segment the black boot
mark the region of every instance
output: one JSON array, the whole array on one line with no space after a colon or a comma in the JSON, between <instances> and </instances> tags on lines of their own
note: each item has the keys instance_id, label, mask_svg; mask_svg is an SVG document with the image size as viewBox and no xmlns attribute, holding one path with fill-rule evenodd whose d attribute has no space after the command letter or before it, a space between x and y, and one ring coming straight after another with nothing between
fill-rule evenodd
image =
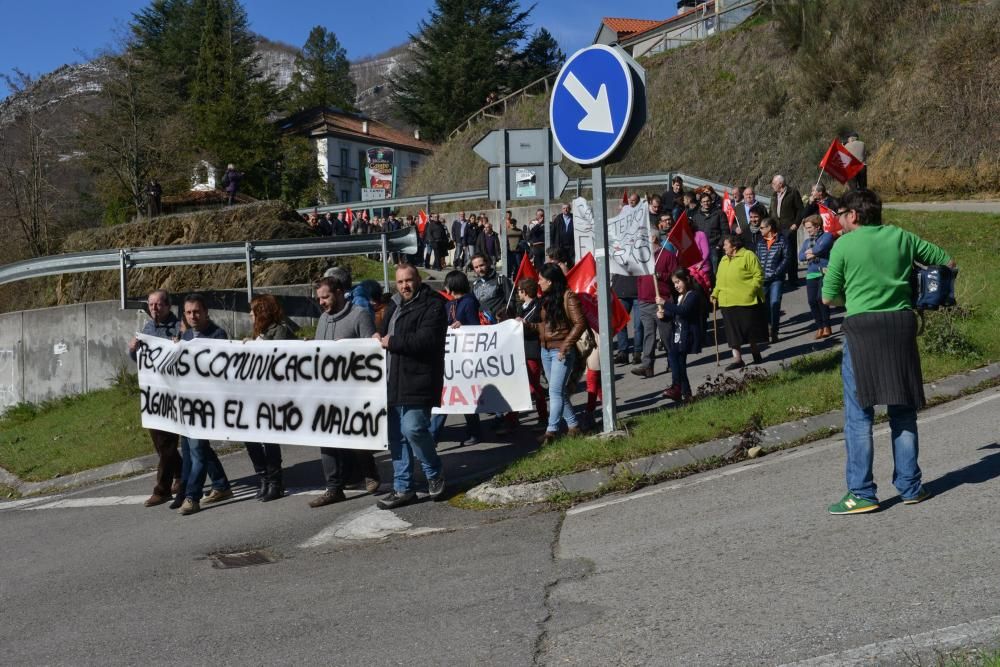
<instances>
[{"instance_id":1,"label":"black boot","mask_svg":"<svg viewBox=\"0 0 1000 667\"><path fill-rule=\"evenodd\" d=\"M267 488L267 478L265 474L258 474L258 487L255 494L254 498L259 501L261 501L265 495Z\"/></svg>"},{"instance_id":2,"label":"black boot","mask_svg":"<svg viewBox=\"0 0 1000 667\"><path fill-rule=\"evenodd\" d=\"M280 469L268 472L266 486L261 499L262 502L267 502L282 498L284 494L284 489L282 479L282 474Z\"/></svg>"}]
</instances>

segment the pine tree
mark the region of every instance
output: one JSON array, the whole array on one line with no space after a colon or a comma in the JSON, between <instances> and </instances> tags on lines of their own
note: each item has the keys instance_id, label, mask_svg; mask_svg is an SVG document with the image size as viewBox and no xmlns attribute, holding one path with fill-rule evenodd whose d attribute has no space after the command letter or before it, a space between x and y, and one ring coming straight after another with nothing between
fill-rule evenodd
<instances>
[{"instance_id":1,"label":"pine tree","mask_svg":"<svg viewBox=\"0 0 1000 667\"><path fill-rule=\"evenodd\" d=\"M411 35L414 45L414 60L412 66L392 80L394 101L400 116L421 129L429 140L441 140L462 121L490 100L513 90L518 82L517 68L510 66L518 57L518 46L525 37L527 20L531 10L521 11L517 0L437 0L427 20L421 21L418 35Z\"/></svg>"},{"instance_id":2,"label":"pine tree","mask_svg":"<svg viewBox=\"0 0 1000 667\"><path fill-rule=\"evenodd\" d=\"M518 77L518 87L523 87L559 69L566 59L565 55L554 38L548 30L543 27L534 33L517 60L516 66Z\"/></svg>"},{"instance_id":3,"label":"pine tree","mask_svg":"<svg viewBox=\"0 0 1000 667\"><path fill-rule=\"evenodd\" d=\"M272 170L277 153L277 135L275 127L266 119L276 104L275 90L255 71L254 39L249 27L246 13L237 0L194 0L193 7L203 16L198 53L187 103L187 112L193 122L196 144L213 163L221 165L231 162L247 174L246 191L260 193Z\"/></svg>"},{"instance_id":4,"label":"pine tree","mask_svg":"<svg viewBox=\"0 0 1000 667\"><path fill-rule=\"evenodd\" d=\"M290 108L293 112L316 107L336 107L346 111L355 111L356 86L350 75L350 65L345 50L334 33L321 26L314 26L311 31L300 55L296 57L295 68L289 88L291 101Z\"/></svg>"}]
</instances>

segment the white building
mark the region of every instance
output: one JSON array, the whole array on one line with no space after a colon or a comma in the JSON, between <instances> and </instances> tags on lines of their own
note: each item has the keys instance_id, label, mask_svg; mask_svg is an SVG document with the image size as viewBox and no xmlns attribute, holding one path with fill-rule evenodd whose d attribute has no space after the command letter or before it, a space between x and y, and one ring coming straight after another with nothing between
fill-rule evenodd
<instances>
[{"instance_id":1,"label":"white building","mask_svg":"<svg viewBox=\"0 0 1000 667\"><path fill-rule=\"evenodd\" d=\"M419 139L419 131L410 134L360 114L347 113L333 108L317 108L300 112L280 124L282 130L307 136L315 143L318 169L324 182L328 183L338 202L361 201L361 188L369 186L364 181L368 149L385 147L393 149L396 181L395 185L396 193L400 192L403 183L423 160L432 153L435 145Z\"/></svg>"}]
</instances>

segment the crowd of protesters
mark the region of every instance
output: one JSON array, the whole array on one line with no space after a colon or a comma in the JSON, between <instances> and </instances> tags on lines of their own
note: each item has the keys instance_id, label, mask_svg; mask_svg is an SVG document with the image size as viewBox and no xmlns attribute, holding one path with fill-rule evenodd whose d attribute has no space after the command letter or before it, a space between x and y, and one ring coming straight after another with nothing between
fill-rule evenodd
<instances>
[{"instance_id":1,"label":"crowd of protesters","mask_svg":"<svg viewBox=\"0 0 1000 667\"><path fill-rule=\"evenodd\" d=\"M353 285L349 271L335 267L315 283L315 296L321 312L315 339L376 338L388 354L389 450L393 468L392 491L378 502L380 508L394 508L414 501L413 456L420 461L432 499L443 496L445 479L436 448L445 426L445 415L430 415L441 396L446 329L490 324L514 318L523 323L527 376L543 444L593 428L595 408L601 397L596 322L587 317L586 299L571 288L567 277L578 260L572 209L566 203L550 221L541 208L523 228L508 210L502 222L506 235L507 267L498 272L504 241L486 215L460 212L449 222L440 214L408 216L312 212L305 222L322 236L372 235L416 226L419 241L417 253L396 257L396 293L389 295L373 280ZM688 357L723 337L733 355L727 372L745 367L744 349L748 349L754 364L763 362L765 346L780 342L783 294L798 288L799 267L804 269L807 298L817 341L832 336L831 299L824 284L838 235L828 230L823 215L840 207L821 184L812 187L807 201L780 175L773 176L771 206L765 208L749 185L723 196L709 185L689 190L678 176L662 194L647 195L650 243L654 250L654 275L614 276L611 288L631 322L616 332L614 364L633 364L632 375L654 378L657 351L665 353L671 380L661 395L677 403L694 399L688 371ZM233 496L224 468L209 443L151 430L151 437L161 462L147 507L169 502L183 515L199 511L201 503L219 502ZM345 486L360 483L369 493L379 492L381 481L372 453L332 447L319 450L326 490L308 504L315 508L345 500ZM168 294L161 290L149 294L150 320L143 333L178 340L202 337L226 338L228 334L210 320L204 298L194 293L185 297L180 321L170 311ZM258 480L257 499L266 502L283 497L281 447L265 443L245 444ZM277 298L265 294L251 301L252 338L270 340L294 338ZM671 230L685 218L697 253L682 266ZM485 438L481 415L467 414L460 446L475 445ZM521 424L518 414L494 414L492 429L502 436ZM424 283L418 268L449 269L440 292ZM580 413L573 404L573 395L586 374L587 403ZM858 499L872 496L875 490L855 484L851 489ZM531 264L533 275L516 280L521 264ZM906 489L914 498L923 493L918 480ZM634 193L626 205L637 207L641 199ZM202 500L206 479L211 482L211 492ZM720 312L722 333L713 311Z\"/></svg>"}]
</instances>

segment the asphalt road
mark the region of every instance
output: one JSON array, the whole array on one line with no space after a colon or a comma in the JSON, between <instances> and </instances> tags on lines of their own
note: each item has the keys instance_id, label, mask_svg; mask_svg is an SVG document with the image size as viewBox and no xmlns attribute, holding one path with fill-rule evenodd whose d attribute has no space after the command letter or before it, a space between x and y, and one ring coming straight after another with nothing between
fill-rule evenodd
<instances>
[{"instance_id":1,"label":"asphalt road","mask_svg":"<svg viewBox=\"0 0 1000 667\"><path fill-rule=\"evenodd\" d=\"M843 446L840 440L827 441L657 487L620 499L603 500L570 510L563 526L557 554L561 559L587 563L587 576L563 581L553 588L542 656L547 664L774 665L834 654L821 664L849 664L847 651L864 646L863 656L877 655L886 664L938 664L933 660L915 661L920 651L933 655L935 631L986 618L986 631L958 638L960 644L981 640L1000 646L1000 577L995 565L1000 545L996 507L1000 497L1000 390L995 389L921 414L921 460L926 487L936 495L921 505L902 506L891 484L891 460L888 434L876 438L876 476L884 509L874 514L831 517L824 509L843 495ZM883 642L919 634L886 647Z\"/></svg>"},{"instance_id":2,"label":"asphalt road","mask_svg":"<svg viewBox=\"0 0 1000 667\"><path fill-rule=\"evenodd\" d=\"M1000 639L1000 575L995 566L1000 540L995 508L1000 498L1000 390L994 389L921 414L924 477L936 497L918 506L901 506L891 488L885 434L878 438L877 474L886 508L864 516L830 517L824 508L842 494L843 447L836 439L575 508L565 514L539 507L479 512L427 501L392 513L376 511L369 495L317 510L305 506L319 479L318 465L303 447L287 453L294 495L266 505L250 500L249 465L241 452L224 458L239 498L184 518L164 507L142 508L150 479L125 480L61 496L0 504L3 557L0 561L0 663L7 665L304 664L522 665L537 664L780 664L834 654L815 664L850 664L851 655L881 653L891 665L906 651ZM276 562L234 569L215 568L210 554L242 552L263 549Z\"/></svg>"}]
</instances>

